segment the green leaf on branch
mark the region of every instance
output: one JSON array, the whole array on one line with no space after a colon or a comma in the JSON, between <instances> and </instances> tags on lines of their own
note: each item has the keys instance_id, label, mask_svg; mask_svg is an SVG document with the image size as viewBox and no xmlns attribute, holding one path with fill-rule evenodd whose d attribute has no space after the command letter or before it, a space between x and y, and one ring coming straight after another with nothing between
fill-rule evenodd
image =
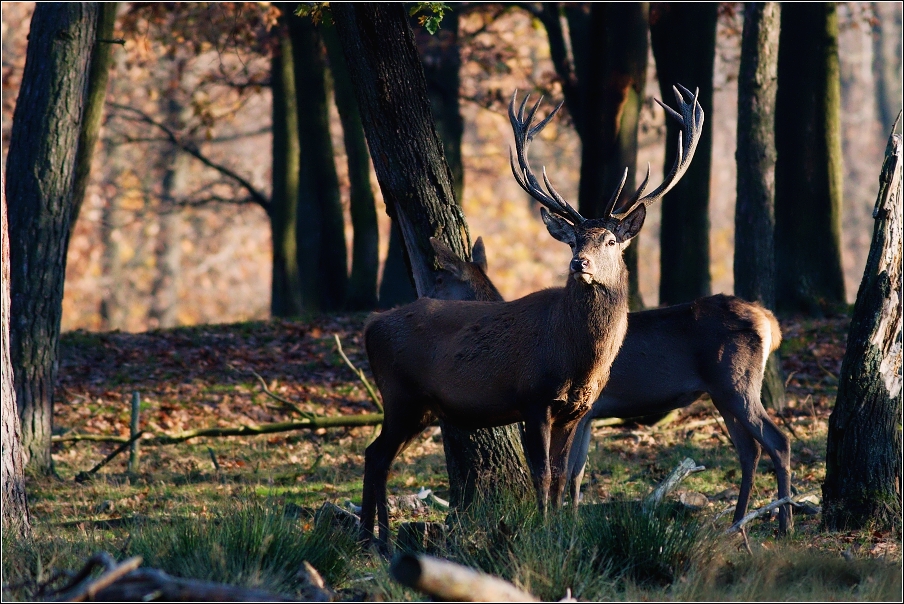
<instances>
[{"instance_id":1,"label":"green leaf on branch","mask_svg":"<svg viewBox=\"0 0 904 604\"><path fill-rule=\"evenodd\" d=\"M418 2L409 11L410 17L421 13L426 13L419 16L418 23L422 26L433 36L440 28L440 24L444 16L445 12L452 9L448 4L441 2Z\"/></svg>"}]
</instances>

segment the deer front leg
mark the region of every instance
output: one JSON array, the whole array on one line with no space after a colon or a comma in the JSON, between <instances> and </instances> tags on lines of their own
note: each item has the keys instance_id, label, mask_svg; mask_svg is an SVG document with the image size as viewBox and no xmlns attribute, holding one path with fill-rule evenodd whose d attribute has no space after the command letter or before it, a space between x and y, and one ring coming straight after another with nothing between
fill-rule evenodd
<instances>
[{"instance_id":1,"label":"deer front leg","mask_svg":"<svg viewBox=\"0 0 904 604\"><path fill-rule=\"evenodd\" d=\"M550 405L546 405L530 409L524 415L525 424L524 443L526 455L529 462L537 498L539 511L545 518L550 487L550 432L551 428Z\"/></svg>"},{"instance_id":2,"label":"deer front leg","mask_svg":"<svg viewBox=\"0 0 904 604\"><path fill-rule=\"evenodd\" d=\"M580 422L576 419L572 419L563 425L553 425L551 432L551 437L549 455L552 475L550 489L554 508L560 508L563 503L566 482L569 475L568 470L568 458L577 429Z\"/></svg>"},{"instance_id":3,"label":"deer front leg","mask_svg":"<svg viewBox=\"0 0 904 604\"><path fill-rule=\"evenodd\" d=\"M590 423L592 418L589 412L580 422L576 431L568 459L570 493L572 505L576 509L579 503L581 486L586 466L590 443L592 435L592 431Z\"/></svg>"}]
</instances>

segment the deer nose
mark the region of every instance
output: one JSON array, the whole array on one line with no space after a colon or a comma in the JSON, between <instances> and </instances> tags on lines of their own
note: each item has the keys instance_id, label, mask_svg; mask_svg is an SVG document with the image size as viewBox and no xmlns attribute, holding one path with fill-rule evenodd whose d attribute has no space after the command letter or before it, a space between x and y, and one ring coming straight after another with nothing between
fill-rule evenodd
<instances>
[{"instance_id":1,"label":"deer nose","mask_svg":"<svg viewBox=\"0 0 904 604\"><path fill-rule=\"evenodd\" d=\"M585 258L577 257L572 259L570 267L571 272L585 272L588 268L590 264L589 260Z\"/></svg>"}]
</instances>

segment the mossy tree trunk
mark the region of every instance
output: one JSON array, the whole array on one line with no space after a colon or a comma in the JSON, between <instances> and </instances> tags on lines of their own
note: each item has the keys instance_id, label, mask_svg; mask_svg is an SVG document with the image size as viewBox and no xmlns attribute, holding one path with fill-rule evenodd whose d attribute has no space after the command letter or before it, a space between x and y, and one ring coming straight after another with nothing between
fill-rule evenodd
<instances>
[{"instance_id":1,"label":"mossy tree trunk","mask_svg":"<svg viewBox=\"0 0 904 604\"><path fill-rule=\"evenodd\" d=\"M88 86L88 76L100 8L97 3L38 3L32 18L25 67L14 114L6 170L9 213L12 321L11 326L12 362L15 373L16 398L22 424L23 444L31 466L38 472L52 473L50 442L67 250L71 226L77 208L73 198L76 162Z\"/></svg>"},{"instance_id":2,"label":"mossy tree trunk","mask_svg":"<svg viewBox=\"0 0 904 604\"><path fill-rule=\"evenodd\" d=\"M377 280L379 264L379 238L375 198L371 187L369 154L353 86L335 29L332 25L324 23L321 28L329 59L334 85L334 97L342 125L350 185L350 210L353 228L353 246L351 275L349 279L346 307L351 310L373 310L377 304Z\"/></svg>"},{"instance_id":3,"label":"mossy tree trunk","mask_svg":"<svg viewBox=\"0 0 904 604\"><path fill-rule=\"evenodd\" d=\"M734 294L747 300L758 302L771 309L775 308L774 209L775 125L775 102L777 83L777 63L781 5L776 2L750 2L745 4L738 86L737 163L737 190L735 220ZM763 404L776 410L784 406L784 384L778 353L773 353L767 363L762 391Z\"/></svg>"},{"instance_id":4,"label":"mossy tree trunk","mask_svg":"<svg viewBox=\"0 0 904 604\"><path fill-rule=\"evenodd\" d=\"M433 123L422 69L404 7L399 4L368 3L356 4L332 4L332 12L353 81L374 166L387 207L400 227L418 294L428 290L438 267L429 240L431 236L439 237L462 258L470 258L471 244L466 222L455 200L451 172L445 162L441 143ZM513 426L486 430L466 431L444 423L443 431L452 500L456 506L466 505L473 497L480 481L490 489L517 489L524 493L532 492L518 432Z\"/></svg>"},{"instance_id":5,"label":"mossy tree trunk","mask_svg":"<svg viewBox=\"0 0 904 604\"><path fill-rule=\"evenodd\" d=\"M2 355L0 355L2 383L2 447L2 479L0 485L2 492L2 524L3 532L12 531L17 534L25 536L30 534L30 523L25 486L24 459L19 418L16 403L14 380L10 352L10 251L4 178L0 183L0 257L2 257L2 290L0 290L0 314L2 318L0 336L2 340Z\"/></svg>"},{"instance_id":6,"label":"mossy tree trunk","mask_svg":"<svg viewBox=\"0 0 904 604\"><path fill-rule=\"evenodd\" d=\"M76 164L76 171L73 195L74 216L69 229L74 229L88 185L95 146L99 136L108 85L110 71L113 64L113 37L115 21L119 2L101 2L99 6L96 40L91 57L85 113L82 122Z\"/></svg>"},{"instance_id":7,"label":"mossy tree trunk","mask_svg":"<svg viewBox=\"0 0 904 604\"><path fill-rule=\"evenodd\" d=\"M671 305L689 301L711 294L709 238L709 205L713 126L704 128L691 165L679 183L663 198L660 237L660 305ZM699 102L707 114L706 119L711 125L718 117L713 112L713 76L718 3L652 3L650 15L651 40L661 95L664 101L670 103L674 98L672 87L679 83L692 91L699 88ZM672 166L676 157L680 128L674 120L666 120L666 145L664 167Z\"/></svg>"},{"instance_id":8,"label":"mossy tree trunk","mask_svg":"<svg viewBox=\"0 0 904 604\"><path fill-rule=\"evenodd\" d=\"M829 529L848 530L870 527L878 529L899 527L902 505L901 479L902 475L902 266L904 242L902 216L902 136L893 133L890 138L880 179L879 193L873 214L875 221L874 232L866 267L856 300L841 371L837 399L829 421L826 461L826 477L823 486L823 522Z\"/></svg>"},{"instance_id":9,"label":"mossy tree trunk","mask_svg":"<svg viewBox=\"0 0 904 604\"><path fill-rule=\"evenodd\" d=\"M845 304L845 296L840 243L842 192L842 165L840 127L840 85L838 47L838 22L835 3L785 3L782 8L777 77L778 83L775 116L775 135L777 154L775 173L775 227L776 303L778 310L819 315L825 309Z\"/></svg>"},{"instance_id":10,"label":"mossy tree trunk","mask_svg":"<svg viewBox=\"0 0 904 604\"><path fill-rule=\"evenodd\" d=\"M348 272L343 215L331 137L329 132L328 87L324 47L319 33L310 19L289 15L288 20L293 53L300 152L299 197L296 224L298 265L301 273L302 299L306 310L337 311L344 307L348 284Z\"/></svg>"},{"instance_id":11,"label":"mossy tree trunk","mask_svg":"<svg viewBox=\"0 0 904 604\"><path fill-rule=\"evenodd\" d=\"M291 317L300 315L302 305L300 277L297 254L296 218L298 202L299 152L296 98L292 44L288 34L284 16L281 20L278 43L274 49L271 61L272 115L272 190L269 216L271 227L273 262L272 267L271 298L271 314L275 317Z\"/></svg>"}]
</instances>

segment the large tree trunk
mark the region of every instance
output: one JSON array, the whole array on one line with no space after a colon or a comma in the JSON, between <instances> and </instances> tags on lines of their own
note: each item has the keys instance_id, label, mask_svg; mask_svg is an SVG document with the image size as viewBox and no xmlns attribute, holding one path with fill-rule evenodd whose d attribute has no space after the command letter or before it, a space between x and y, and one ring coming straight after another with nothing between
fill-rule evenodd
<instances>
[{"instance_id":1,"label":"large tree trunk","mask_svg":"<svg viewBox=\"0 0 904 604\"><path fill-rule=\"evenodd\" d=\"M689 301L711 294L709 239L709 201L713 127L704 128L691 165L682 179L662 200L660 274L660 305L670 305ZM655 59L660 90L663 100L668 101L674 97L672 87L679 83L691 90L699 89L699 101L711 123L717 118L713 109L713 76L718 3L652 3L650 15L651 42ZM666 120L666 149L664 165L669 167L674 163L680 129L674 120Z\"/></svg>"},{"instance_id":2,"label":"large tree trunk","mask_svg":"<svg viewBox=\"0 0 904 604\"><path fill-rule=\"evenodd\" d=\"M73 202L75 207L70 229L74 229L88 185L95 146L99 136L105 102L110 69L113 63L112 41L116 16L119 2L104 2L100 4L95 44L91 58L85 114L82 121L76 165L76 171L73 195Z\"/></svg>"},{"instance_id":3,"label":"large tree trunk","mask_svg":"<svg viewBox=\"0 0 904 604\"><path fill-rule=\"evenodd\" d=\"M327 48L334 85L334 97L342 125L350 185L350 210L353 228L352 268L348 286L347 308L351 310L373 310L377 304L377 283L379 263L379 237L375 198L371 187L369 154L353 86L334 26L324 24L321 30Z\"/></svg>"},{"instance_id":4,"label":"large tree trunk","mask_svg":"<svg viewBox=\"0 0 904 604\"><path fill-rule=\"evenodd\" d=\"M22 447L20 425L16 402L13 372L10 353L10 254L4 172L0 185L0 257L2 257L2 289L0 293L2 324L0 334L2 341L2 353L0 357L2 380L2 423L2 481L2 526L4 533L10 530L20 535L26 536L30 534L30 521L27 504L24 469L24 453Z\"/></svg>"},{"instance_id":5,"label":"large tree trunk","mask_svg":"<svg viewBox=\"0 0 904 604\"><path fill-rule=\"evenodd\" d=\"M881 175L879 192L873 215L876 221L865 272L858 292L842 365L837 399L829 421L826 462L826 477L823 487L823 522L829 529L859 529L868 525L878 528L899 527L901 509L902 437L900 424L902 412L902 246L904 242L902 218L902 140L900 134L891 134Z\"/></svg>"},{"instance_id":6,"label":"large tree trunk","mask_svg":"<svg viewBox=\"0 0 904 604\"><path fill-rule=\"evenodd\" d=\"M735 221L734 294L750 301L756 301L771 309L775 308L774 210L775 124L774 120L780 15L780 4L775 2L750 2L745 4L740 67L738 82L737 167L737 191ZM784 385L778 354L774 352L767 363L762 391L762 401L768 407L779 409L784 406Z\"/></svg>"},{"instance_id":7,"label":"large tree trunk","mask_svg":"<svg viewBox=\"0 0 904 604\"><path fill-rule=\"evenodd\" d=\"M873 2L873 9L876 16L873 27L873 68L875 76L878 114L883 128L890 129L902 105L902 4L898 2Z\"/></svg>"},{"instance_id":8,"label":"large tree trunk","mask_svg":"<svg viewBox=\"0 0 904 604\"><path fill-rule=\"evenodd\" d=\"M835 3L787 3L782 8L777 79L776 117L775 218L776 301L778 310L821 314L823 307L845 304L845 295L841 256L840 223L842 196L842 166L840 130L840 89L838 47L838 26Z\"/></svg>"},{"instance_id":9,"label":"large tree trunk","mask_svg":"<svg viewBox=\"0 0 904 604\"><path fill-rule=\"evenodd\" d=\"M470 258L471 243L464 218L455 202L450 171L444 160L441 144L433 124L422 70L404 8L397 3L332 4L333 15L352 77L375 169L387 206L400 226L418 293L422 295L431 285L437 267L429 237L439 237L461 258ZM524 493L532 492L517 430L512 426L487 430L467 431L445 424L443 430L452 499L456 505L466 504L474 495L474 486L479 479L493 477L486 484L491 489L517 488Z\"/></svg>"},{"instance_id":10,"label":"large tree trunk","mask_svg":"<svg viewBox=\"0 0 904 604\"><path fill-rule=\"evenodd\" d=\"M308 310L340 311L345 304L348 282L347 250L345 242L344 221L329 125L328 97L324 51L320 36L310 19L289 15L288 20L294 60L300 151L299 198L296 224L298 263L300 269L304 306Z\"/></svg>"},{"instance_id":11,"label":"large tree trunk","mask_svg":"<svg viewBox=\"0 0 904 604\"><path fill-rule=\"evenodd\" d=\"M298 181L300 169L296 96L292 42L288 35L287 26L282 22L279 32L279 42L271 59L272 117L272 188L270 216L273 260L271 294L271 315L275 317L291 317L300 315L302 307L301 284L297 253L296 216L298 205Z\"/></svg>"},{"instance_id":12,"label":"large tree trunk","mask_svg":"<svg viewBox=\"0 0 904 604\"><path fill-rule=\"evenodd\" d=\"M11 326L12 360L15 373L16 397L22 423L23 443L31 466L39 472L50 473L52 469L50 446L54 387L56 375L66 257L71 223L74 217L73 188L81 122L85 106L88 74L99 10L97 3L43 3L37 5L32 19L25 67L13 120L7 163L7 192L11 249L11 283L13 320Z\"/></svg>"}]
</instances>

